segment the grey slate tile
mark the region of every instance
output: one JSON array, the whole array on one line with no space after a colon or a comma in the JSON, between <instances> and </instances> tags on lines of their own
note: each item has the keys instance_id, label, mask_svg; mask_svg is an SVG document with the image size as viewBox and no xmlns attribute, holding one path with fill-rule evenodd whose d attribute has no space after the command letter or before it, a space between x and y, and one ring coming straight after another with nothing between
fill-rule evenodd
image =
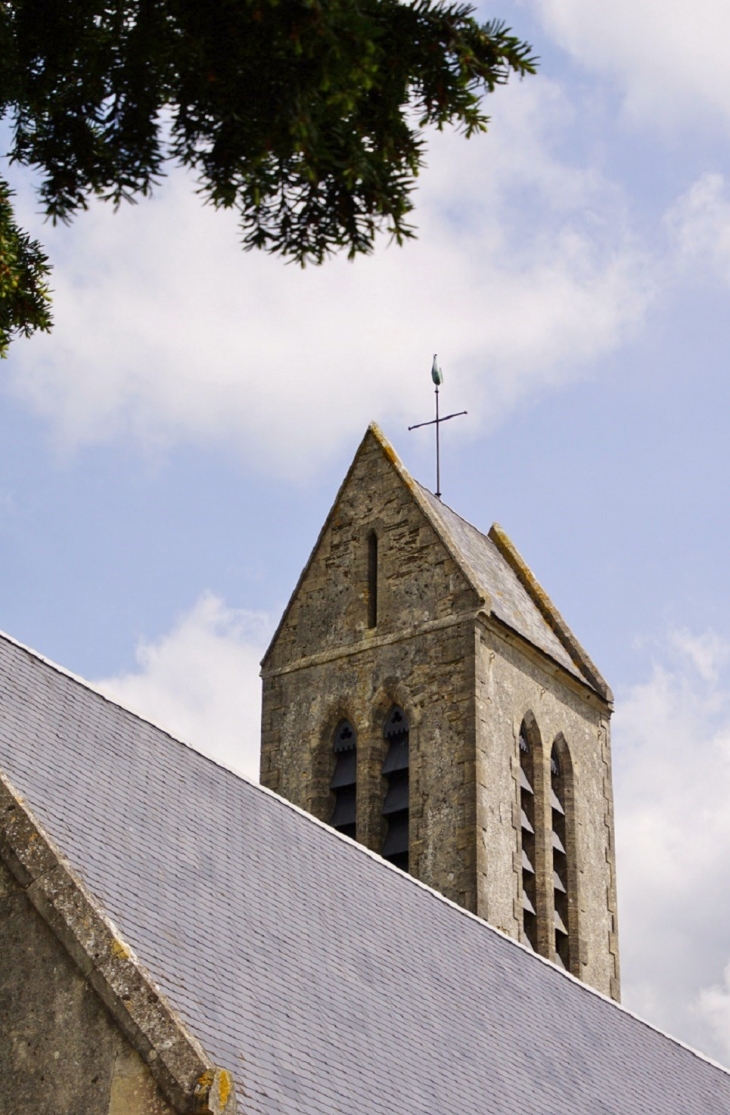
<instances>
[{"instance_id":1,"label":"grey slate tile","mask_svg":"<svg viewBox=\"0 0 730 1115\"><path fill-rule=\"evenodd\" d=\"M4 638L0 638L0 764L126 937L170 1001L217 1062L234 1073L246 1115L532 1115L730 1115L730 1074L623 1011L421 886L264 791L222 768Z\"/></svg>"},{"instance_id":2,"label":"grey slate tile","mask_svg":"<svg viewBox=\"0 0 730 1115\"><path fill-rule=\"evenodd\" d=\"M434 515L444 526L446 534L451 536L461 557L472 573L475 581L489 596L492 602L492 612L496 617L551 657L576 677L586 680L556 635L548 625L528 593L492 541L471 524L419 484L419 489Z\"/></svg>"}]
</instances>

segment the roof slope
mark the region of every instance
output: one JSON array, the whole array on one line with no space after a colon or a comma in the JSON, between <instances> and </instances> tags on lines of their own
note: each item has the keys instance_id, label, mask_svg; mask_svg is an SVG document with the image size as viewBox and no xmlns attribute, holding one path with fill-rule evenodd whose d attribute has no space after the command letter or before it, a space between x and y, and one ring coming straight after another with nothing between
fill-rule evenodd
<instances>
[{"instance_id":1,"label":"roof slope","mask_svg":"<svg viewBox=\"0 0 730 1115\"><path fill-rule=\"evenodd\" d=\"M255 1115L554 1115L557 1110L600 1115L712 1115L730 1112L730 1074L656 1031L434 893L270 793L224 770L5 638L0 638L0 764L126 939L211 1057L235 1075L242 1111Z\"/></svg>"},{"instance_id":2,"label":"roof slope","mask_svg":"<svg viewBox=\"0 0 730 1115\"><path fill-rule=\"evenodd\" d=\"M375 444L393 469L477 596L491 614L609 702L613 700L610 689L541 586L504 532L494 523L487 537L412 477L377 424L372 422L364 435L262 660L262 667L266 669L295 602L341 504L362 454ZM367 481L376 496L377 473L368 472Z\"/></svg>"},{"instance_id":3,"label":"roof slope","mask_svg":"<svg viewBox=\"0 0 730 1115\"><path fill-rule=\"evenodd\" d=\"M593 688L608 700L612 699L611 691L590 659L505 533L495 523L487 537L417 482L413 481L429 510L430 516L441 536L450 541L452 550L471 575L471 579L485 594L492 614Z\"/></svg>"}]
</instances>

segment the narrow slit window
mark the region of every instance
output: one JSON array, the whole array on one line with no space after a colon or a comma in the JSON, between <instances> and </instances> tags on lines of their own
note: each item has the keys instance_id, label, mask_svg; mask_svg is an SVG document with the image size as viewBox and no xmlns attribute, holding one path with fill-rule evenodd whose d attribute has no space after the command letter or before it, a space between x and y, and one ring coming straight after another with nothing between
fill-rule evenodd
<instances>
[{"instance_id":1,"label":"narrow slit window","mask_svg":"<svg viewBox=\"0 0 730 1115\"><path fill-rule=\"evenodd\" d=\"M567 970L571 971L571 956L569 924L569 896L568 845L566 827L566 805L565 782L562 762L557 750L554 746L550 758L551 778L552 850L554 901L554 945L556 962Z\"/></svg>"},{"instance_id":2,"label":"narrow slit window","mask_svg":"<svg viewBox=\"0 0 730 1115\"><path fill-rule=\"evenodd\" d=\"M386 822L386 831L382 851L383 857L405 871L409 871L409 730L408 721L403 710L396 706L391 710L384 728L384 738L388 745L382 771L386 784L386 789L382 812Z\"/></svg>"},{"instance_id":3,"label":"narrow slit window","mask_svg":"<svg viewBox=\"0 0 730 1115\"><path fill-rule=\"evenodd\" d=\"M377 626L378 618L378 539L376 534L373 530L368 537L368 592L367 596L368 612L368 627L373 628Z\"/></svg>"},{"instance_id":4,"label":"narrow slit window","mask_svg":"<svg viewBox=\"0 0 730 1115\"><path fill-rule=\"evenodd\" d=\"M534 756L523 725L519 739L520 771L520 815L522 890L522 915L524 934L533 949L537 951L537 894L535 860L535 819L536 819L534 782Z\"/></svg>"},{"instance_id":5,"label":"narrow slit window","mask_svg":"<svg viewBox=\"0 0 730 1115\"><path fill-rule=\"evenodd\" d=\"M334 735L333 748L336 758L334 773L330 785L335 801L330 824L337 830L355 839L356 833L357 759L356 734L351 724L345 720L338 725Z\"/></svg>"}]
</instances>

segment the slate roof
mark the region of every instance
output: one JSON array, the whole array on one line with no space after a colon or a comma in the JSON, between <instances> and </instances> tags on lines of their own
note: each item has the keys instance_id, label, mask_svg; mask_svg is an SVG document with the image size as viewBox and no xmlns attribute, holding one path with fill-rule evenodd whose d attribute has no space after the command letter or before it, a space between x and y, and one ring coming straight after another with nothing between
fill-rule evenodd
<instances>
[{"instance_id":1,"label":"slate roof","mask_svg":"<svg viewBox=\"0 0 730 1115\"><path fill-rule=\"evenodd\" d=\"M420 884L271 793L223 769L3 636L0 640L0 765L210 1056L236 1076L240 1110L251 1115L552 1115L564 1112L616 1115L717 1115L730 1112L730 1074L642 1022Z\"/></svg>"},{"instance_id":2,"label":"slate roof","mask_svg":"<svg viewBox=\"0 0 730 1115\"><path fill-rule=\"evenodd\" d=\"M473 580L490 601L492 614L549 656L582 681L587 679L543 615L530 594L493 541L417 482L413 480L429 508L431 517L438 525L439 533L449 539L461 563L466 566Z\"/></svg>"}]
</instances>

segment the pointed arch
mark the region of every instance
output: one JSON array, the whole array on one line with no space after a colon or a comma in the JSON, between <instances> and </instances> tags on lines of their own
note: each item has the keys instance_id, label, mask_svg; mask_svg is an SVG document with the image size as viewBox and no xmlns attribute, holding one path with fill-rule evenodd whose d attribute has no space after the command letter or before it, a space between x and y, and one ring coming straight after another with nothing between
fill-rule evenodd
<instances>
[{"instance_id":1,"label":"pointed arch","mask_svg":"<svg viewBox=\"0 0 730 1115\"><path fill-rule=\"evenodd\" d=\"M335 768L330 784L330 789L335 798L330 822L333 827L344 834L356 839L357 829L356 819L357 805L357 738L355 730L349 720L343 719L336 728L333 739L332 748L335 755Z\"/></svg>"},{"instance_id":2,"label":"pointed arch","mask_svg":"<svg viewBox=\"0 0 730 1115\"><path fill-rule=\"evenodd\" d=\"M577 878L575 848L575 831L573 767L570 750L564 736L560 732L553 744L550 757L550 795L552 826L552 838L551 842L554 907L553 948L553 957L557 963L573 974L579 974L578 946L579 942L578 923Z\"/></svg>"},{"instance_id":3,"label":"pointed arch","mask_svg":"<svg viewBox=\"0 0 730 1115\"><path fill-rule=\"evenodd\" d=\"M538 857L539 849L537 835L540 806L537 788L541 750L541 742L534 715L528 712L523 719L518 736L519 762L520 824L519 830L521 873L521 900L523 936L536 952L540 944Z\"/></svg>"},{"instance_id":4,"label":"pointed arch","mask_svg":"<svg viewBox=\"0 0 730 1115\"><path fill-rule=\"evenodd\" d=\"M382 768L382 774L386 784L382 813L386 823L386 829L382 850L383 857L405 871L409 871L409 721L400 705L393 705L383 726L383 735L387 748Z\"/></svg>"}]
</instances>

